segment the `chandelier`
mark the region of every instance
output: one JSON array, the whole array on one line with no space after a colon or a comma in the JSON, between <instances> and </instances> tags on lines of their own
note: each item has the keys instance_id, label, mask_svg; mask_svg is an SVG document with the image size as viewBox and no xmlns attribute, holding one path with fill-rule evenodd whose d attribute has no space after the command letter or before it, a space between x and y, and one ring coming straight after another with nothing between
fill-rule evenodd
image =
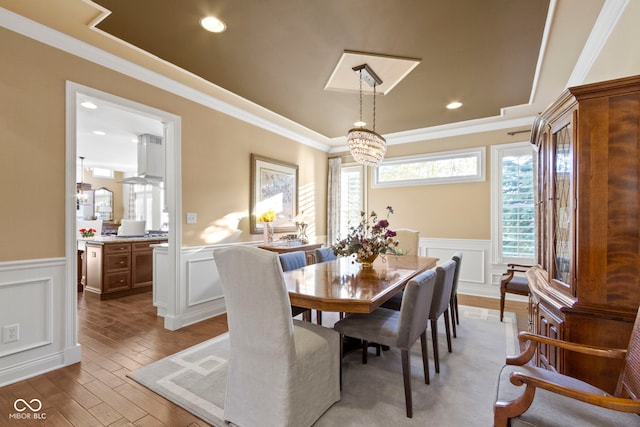
<instances>
[{"instance_id":1,"label":"chandelier","mask_svg":"<svg viewBox=\"0 0 640 427\"><path fill-rule=\"evenodd\" d=\"M359 122L354 125L358 127L350 129L347 135L347 140L350 151L356 162L368 166L376 167L380 165L386 152L386 139L379 134L375 132L376 92L376 86L383 82L366 63L352 69L359 74L360 91L360 117ZM373 123L372 130L366 129L365 124L362 120L362 84L363 80L373 87Z\"/></svg>"}]
</instances>

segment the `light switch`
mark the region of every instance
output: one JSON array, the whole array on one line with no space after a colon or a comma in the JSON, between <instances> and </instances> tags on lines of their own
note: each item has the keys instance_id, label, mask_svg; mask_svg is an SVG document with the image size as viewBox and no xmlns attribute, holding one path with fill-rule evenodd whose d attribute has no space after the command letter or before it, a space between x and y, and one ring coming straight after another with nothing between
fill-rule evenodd
<instances>
[{"instance_id":1,"label":"light switch","mask_svg":"<svg viewBox=\"0 0 640 427\"><path fill-rule=\"evenodd\" d=\"M187 224L196 224L197 222L197 214L195 213L187 213L186 216L186 220Z\"/></svg>"}]
</instances>

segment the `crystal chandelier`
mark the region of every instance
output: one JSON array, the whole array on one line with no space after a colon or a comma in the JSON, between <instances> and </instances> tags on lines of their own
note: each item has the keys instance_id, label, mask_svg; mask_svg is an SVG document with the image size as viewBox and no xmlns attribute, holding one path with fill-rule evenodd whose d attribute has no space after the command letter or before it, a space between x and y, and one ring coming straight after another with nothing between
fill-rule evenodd
<instances>
[{"instance_id":1,"label":"crystal chandelier","mask_svg":"<svg viewBox=\"0 0 640 427\"><path fill-rule=\"evenodd\" d=\"M357 162L366 166L378 166L382 161L386 152L386 139L379 134L375 132L376 92L376 86L382 83L382 81L367 64L363 64L352 69L359 74L360 88L360 120L356 125L357 127L350 129L347 135L347 140L351 154ZM362 120L362 82L363 80L373 87L373 125L371 130L364 128L365 124Z\"/></svg>"}]
</instances>

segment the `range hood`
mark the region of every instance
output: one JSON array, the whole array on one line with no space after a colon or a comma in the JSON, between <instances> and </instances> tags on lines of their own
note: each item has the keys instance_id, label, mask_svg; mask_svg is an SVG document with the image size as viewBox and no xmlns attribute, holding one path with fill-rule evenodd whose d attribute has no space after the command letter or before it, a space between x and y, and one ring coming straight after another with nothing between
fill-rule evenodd
<instances>
[{"instance_id":1,"label":"range hood","mask_svg":"<svg viewBox=\"0 0 640 427\"><path fill-rule=\"evenodd\" d=\"M122 182L129 184L158 184L164 181L165 161L165 152L163 138L160 136L149 134L143 134L138 136L138 144L137 157L138 167L136 176L124 178Z\"/></svg>"}]
</instances>

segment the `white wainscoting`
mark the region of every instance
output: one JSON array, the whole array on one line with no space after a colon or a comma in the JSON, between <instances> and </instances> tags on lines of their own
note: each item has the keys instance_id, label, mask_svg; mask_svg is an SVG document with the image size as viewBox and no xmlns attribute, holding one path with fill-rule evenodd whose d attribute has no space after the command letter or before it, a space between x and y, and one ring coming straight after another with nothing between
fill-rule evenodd
<instances>
[{"instance_id":1,"label":"white wainscoting","mask_svg":"<svg viewBox=\"0 0 640 427\"><path fill-rule=\"evenodd\" d=\"M76 326L70 322L69 310L75 310L76 306L71 307L67 304L69 292L77 293L76 286L71 284L71 280L65 279L67 268L65 258L56 258L0 263L0 387L55 369L80 361L80 351L75 334ZM2 328L19 324L18 341L6 342L2 339Z\"/></svg>"},{"instance_id":2,"label":"white wainscoting","mask_svg":"<svg viewBox=\"0 0 640 427\"><path fill-rule=\"evenodd\" d=\"M227 245L215 245L183 248L181 252L181 283L174 289L167 281L166 267L168 260L168 252L166 246L154 247L154 278L153 301L158 310L158 315L165 318L165 327L173 331L194 323L226 312L222 289L214 259L213 250ZM419 245L420 255L436 257L443 261L451 258L454 252L459 251L463 252L463 263L460 275L458 293L495 298L499 298L499 285L492 283L493 271L490 261L490 240L444 239L421 238ZM236 244L252 244L250 243L232 243Z\"/></svg>"},{"instance_id":3,"label":"white wainscoting","mask_svg":"<svg viewBox=\"0 0 640 427\"><path fill-rule=\"evenodd\" d=\"M215 245L213 246L189 247L181 249L181 282L173 293L173 287L167 282L168 276L165 271L168 260L168 252L166 247L159 246L154 248L153 304L158 308L158 315L164 317L166 329L175 330L226 312L223 293L218 273L213 256L213 250L229 245Z\"/></svg>"},{"instance_id":4,"label":"white wainscoting","mask_svg":"<svg viewBox=\"0 0 640 427\"><path fill-rule=\"evenodd\" d=\"M494 281L493 267L491 263L491 240L449 239L421 238L419 244L419 251L420 255L439 258L441 262L450 259L456 251L460 251L463 255L458 287L458 293L493 298L499 298L499 286Z\"/></svg>"}]
</instances>

